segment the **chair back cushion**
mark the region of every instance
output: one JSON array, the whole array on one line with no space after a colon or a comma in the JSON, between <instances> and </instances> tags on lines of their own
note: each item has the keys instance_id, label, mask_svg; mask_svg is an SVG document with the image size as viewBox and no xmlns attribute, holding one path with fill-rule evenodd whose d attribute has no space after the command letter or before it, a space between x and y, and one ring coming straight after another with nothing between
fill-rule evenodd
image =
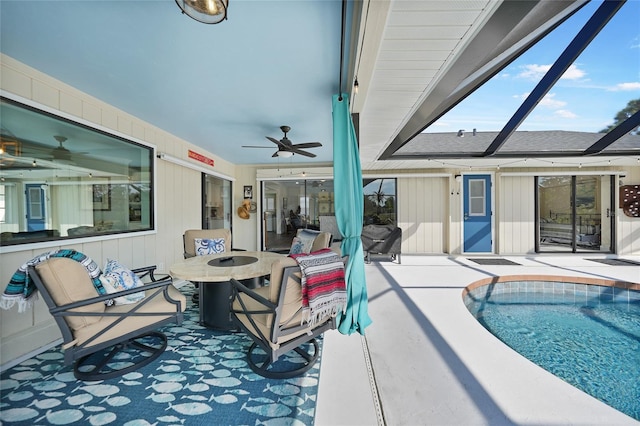
<instances>
[{"instance_id":1,"label":"chair back cushion","mask_svg":"<svg viewBox=\"0 0 640 426\"><path fill-rule=\"evenodd\" d=\"M284 268L292 266L297 267L297 262L292 257L282 257L277 260L272 264L270 277L269 280L269 293L268 298L271 302L276 303L278 302L279 295L282 282ZM300 301L302 300L301 296L301 292L299 289L300 297ZM289 293L287 290L287 296ZM298 287L300 286L298 283Z\"/></svg>"},{"instance_id":2,"label":"chair back cushion","mask_svg":"<svg viewBox=\"0 0 640 426\"><path fill-rule=\"evenodd\" d=\"M291 244L290 254L310 253L330 246L331 240L331 233L307 229L299 229Z\"/></svg>"},{"instance_id":3,"label":"chair back cushion","mask_svg":"<svg viewBox=\"0 0 640 426\"><path fill-rule=\"evenodd\" d=\"M311 253L325 248L329 248L331 243L332 234L328 232L319 232L314 240L311 249Z\"/></svg>"},{"instance_id":4,"label":"chair back cushion","mask_svg":"<svg viewBox=\"0 0 640 426\"><path fill-rule=\"evenodd\" d=\"M46 261L41 263L36 266L37 271L55 303L59 306L96 297L98 294L85 267L80 263L74 260L66 258L51 258ZM80 329L86 326L100 321L101 317L97 316L67 316L65 319L71 329L76 330ZM103 313L105 310L105 305L102 301L93 304L75 309L74 311Z\"/></svg>"},{"instance_id":5,"label":"chair back cushion","mask_svg":"<svg viewBox=\"0 0 640 426\"><path fill-rule=\"evenodd\" d=\"M184 252L186 257L224 252L228 252L231 251L231 231L228 229L195 229L185 231L183 239L184 243ZM197 245L196 239L200 240Z\"/></svg>"}]
</instances>

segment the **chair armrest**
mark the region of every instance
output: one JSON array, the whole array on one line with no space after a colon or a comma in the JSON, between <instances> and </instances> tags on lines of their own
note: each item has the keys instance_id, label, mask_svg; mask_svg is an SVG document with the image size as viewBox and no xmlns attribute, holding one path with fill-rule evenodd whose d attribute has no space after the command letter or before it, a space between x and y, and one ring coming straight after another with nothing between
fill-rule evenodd
<instances>
[{"instance_id":1,"label":"chair armrest","mask_svg":"<svg viewBox=\"0 0 640 426\"><path fill-rule=\"evenodd\" d=\"M148 276L151 280L153 282L164 280L169 277L169 274L166 274L159 278L154 277L154 272L158 267L155 265L148 266L134 269L132 271L141 279Z\"/></svg>"},{"instance_id":2,"label":"chair armrest","mask_svg":"<svg viewBox=\"0 0 640 426\"><path fill-rule=\"evenodd\" d=\"M165 287L165 293L167 285L172 285L172 281L171 276L165 279L147 283L142 286L124 290L113 293L101 295L87 299L59 306L50 309L50 313L53 315L62 313L69 310L81 307L127 295L157 288L161 288ZM88 316L105 316L101 313L81 312L74 312L69 315Z\"/></svg>"},{"instance_id":3,"label":"chair armrest","mask_svg":"<svg viewBox=\"0 0 640 426\"><path fill-rule=\"evenodd\" d=\"M259 294L250 289L240 282L233 278L230 281L233 287L234 291L234 299L236 294L240 293L245 294L252 299L272 310L274 310L277 306L276 304L270 301Z\"/></svg>"}]
</instances>

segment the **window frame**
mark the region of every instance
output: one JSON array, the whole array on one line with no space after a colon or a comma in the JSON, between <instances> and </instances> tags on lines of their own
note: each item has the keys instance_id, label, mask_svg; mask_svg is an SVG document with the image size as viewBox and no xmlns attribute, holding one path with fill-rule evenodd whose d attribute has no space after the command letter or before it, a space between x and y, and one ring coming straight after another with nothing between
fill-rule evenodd
<instances>
[{"instance_id":1,"label":"window frame","mask_svg":"<svg viewBox=\"0 0 640 426\"><path fill-rule=\"evenodd\" d=\"M157 198L156 194L157 184L156 162L157 150L156 146L130 135L125 134L62 111L6 91L0 89L0 99L4 102L51 119L60 121L66 125L79 128L83 131L92 132L104 137L115 139L123 143L132 145L141 149L141 154L146 153L140 158L148 157L148 181L144 181L150 186L148 202L149 225L139 229L116 229L112 230L73 236L69 235L61 236L54 234L49 236L26 239L12 242L4 241L0 244L0 253L4 253L59 246L62 241L66 242L80 240L87 242L121 238L125 237L157 234L156 216ZM3 207L7 208L7 199L5 198Z\"/></svg>"}]
</instances>

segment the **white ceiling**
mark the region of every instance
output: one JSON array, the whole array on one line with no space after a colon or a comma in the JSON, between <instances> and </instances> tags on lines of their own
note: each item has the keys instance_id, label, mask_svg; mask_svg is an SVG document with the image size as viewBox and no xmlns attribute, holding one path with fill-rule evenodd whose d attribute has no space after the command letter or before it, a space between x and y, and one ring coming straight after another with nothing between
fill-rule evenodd
<instances>
[{"instance_id":1,"label":"white ceiling","mask_svg":"<svg viewBox=\"0 0 640 426\"><path fill-rule=\"evenodd\" d=\"M230 0L228 20L216 25L204 25L182 15L173 0L0 1L0 50L5 54L236 164L321 163L332 162L331 97L339 92L342 0L286 1ZM462 1L365 0L348 2L343 91L350 91L354 76L358 76L359 90L352 98L352 112L359 114L361 156L364 169L425 167L426 162L381 162L376 160L393 141L419 132L434 116L507 61L583 1L466 0ZM281 139L280 125L292 126L289 136L293 143L320 141L324 147L310 150L319 155L314 160L299 156L284 160L270 157L276 148L265 136ZM260 145L269 149L245 148L241 145Z\"/></svg>"}]
</instances>

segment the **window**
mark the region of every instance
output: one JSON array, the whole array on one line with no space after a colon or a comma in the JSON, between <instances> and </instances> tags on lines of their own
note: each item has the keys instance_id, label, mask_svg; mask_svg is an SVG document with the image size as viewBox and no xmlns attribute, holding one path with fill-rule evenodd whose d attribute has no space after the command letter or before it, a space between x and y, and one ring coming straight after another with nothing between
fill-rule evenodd
<instances>
[{"instance_id":1,"label":"window","mask_svg":"<svg viewBox=\"0 0 640 426\"><path fill-rule=\"evenodd\" d=\"M5 246L60 239L140 231L153 229L153 148L74 122L6 98L0 98L0 113L2 120L0 139L0 221L1 245Z\"/></svg>"},{"instance_id":2,"label":"window","mask_svg":"<svg viewBox=\"0 0 640 426\"><path fill-rule=\"evenodd\" d=\"M376 179L363 179L364 210L363 225L374 224L388 224L397 225L396 188L396 179L392 178L380 178Z\"/></svg>"},{"instance_id":3,"label":"window","mask_svg":"<svg viewBox=\"0 0 640 426\"><path fill-rule=\"evenodd\" d=\"M335 215L334 183L332 179L299 179L297 180L284 180L264 181L262 189L263 249L278 251L290 248L292 238L300 227L330 232L336 242L341 240ZM363 224L397 224L396 189L396 178L374 178L363 180L364 211Z\"/></svg>"},{"instance_id":4,"label":"window","mask_svg":"<svg viewBox=\"0 0 640 426\"><path fill-rule=\"evenodd\" d=\"M485 198L486 200L485 180L483 179L469 179L469 216L486 216L485 205L486 205Z\"/></svg>"},{"instance_id":5,"label":"window","mask_svg":"<svg viewBox=\"0 0 640 426\"><path fill-rule=\"evenodd\" d=\"M612 252L614 247L613 232L613 190L614 180L612 176L597 176L579 175L577 176L541 176L536 178L537 198L537 218L538 252Z\"/></svg>"}]
</instances>

